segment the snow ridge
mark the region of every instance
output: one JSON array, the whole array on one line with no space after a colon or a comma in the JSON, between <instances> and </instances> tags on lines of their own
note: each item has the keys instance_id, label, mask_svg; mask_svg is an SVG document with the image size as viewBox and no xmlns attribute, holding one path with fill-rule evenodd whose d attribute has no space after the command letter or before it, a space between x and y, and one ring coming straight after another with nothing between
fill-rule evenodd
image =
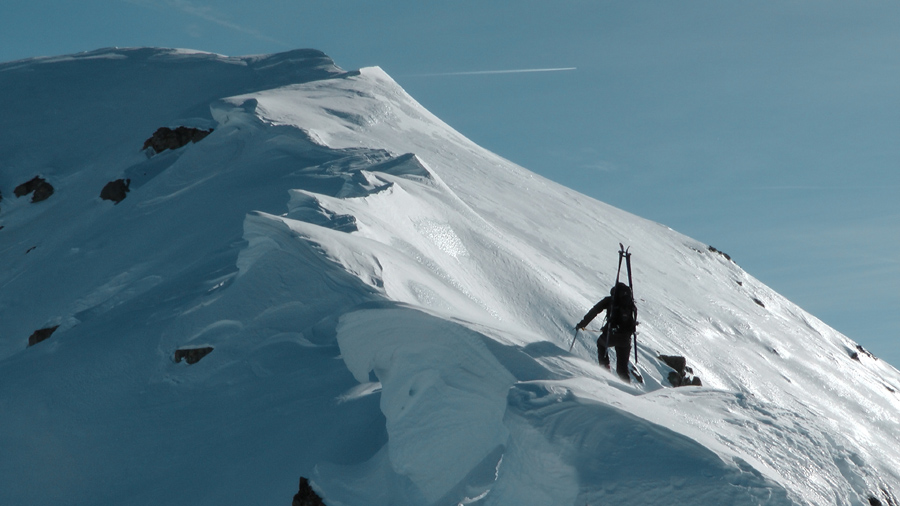
<instances>
[{"instance_id":1,"label":"snow ridge","mask_svg":"<svg viewBox=\"0 0 900 506\"><path fill-rule=\"evenodd\" d=\"M896 504L900 481L900 373L766 287L712 247L556 185L477 146L429 113L378 67L345 73L317 50L238 58L179 50L134 48L0 64L0 87L20 98L0 104L0 124L9 135L0 141L0 385L0 424L0 503L155 504L277 503L289 500L298 476L307 476L328 505L689 503L725 504ZM582 336L569 354L572 326L612 285L619 241L632 246L640 318L638 360L645 383L627 384L597 366L593 337ZM184 125L214 130L202 141L159 153L139 149L156 127ZM705 386L672 388L661 355L682 355ZM12 188L37 174L55 186L51 198L34 204L12 196ZM97 197L105 182L120 178L131 181L128 196L116 206ZM177 349L212 349L194 364L173 360ZM28 347L31 331L56 326L51 338Z\"/></svg>"}]
</instances>

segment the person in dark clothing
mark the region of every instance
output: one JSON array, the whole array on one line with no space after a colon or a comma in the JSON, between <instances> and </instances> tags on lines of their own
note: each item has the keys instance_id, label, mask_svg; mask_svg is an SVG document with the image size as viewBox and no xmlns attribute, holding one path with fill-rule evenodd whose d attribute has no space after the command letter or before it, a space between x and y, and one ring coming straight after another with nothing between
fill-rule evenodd
<instances>
[{"instance_id":1,"label":"person in dark clothing","mask_svg":"<svg viewBox=\"0 0 900 506\"><path fill-rule=\"evenodd\" d=\"M580 330L584 330L589 323L603 311L607 311L607 318L597 341L598 353L598 360L601 366L610 369L609 347L615 347L617 361L616 372L623 380L630 381L629 370L629 357L631 350L631 337L635 330L637 312L630 286L620 282L610 290L610 296L605 297L592 308L575 327Z\"/></svg>"}]
</instances>

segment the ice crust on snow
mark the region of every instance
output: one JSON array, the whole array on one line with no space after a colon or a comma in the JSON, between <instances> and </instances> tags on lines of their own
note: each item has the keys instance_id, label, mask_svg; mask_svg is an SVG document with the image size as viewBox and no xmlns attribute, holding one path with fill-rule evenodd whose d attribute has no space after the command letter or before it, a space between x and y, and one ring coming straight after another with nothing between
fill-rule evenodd
<instances>
[{"instance_id":1,"label":"ice crust on snow","mask_svg":"<svg viewBox=\"0 0 900 506\"><path fill-rule=\"evenodd\" d=\"M900 372L868 354L704 244L550 182L477 146L424 109L378 67L345 73L321 52L308 50L240 58L180 50L133 48L0 64L0 87L19 99L0 103L0 180L0 379L0 504L273 504L290 500L299 476L307 476L328 505L362 505L686 503L711 504L888 504L900 495ZM631 246L640 318L638 360L645 384L626 384L597 366L593 338L582 335L570 353L573 324L610 289L619 241ZM200 142L148 158L139 146L157 127L181 125L215 130ZM670 388L660 354L684 356L705 387ZM34 205L10 197L12 188L37 174L54 183L54 198ZM132 179L130 196L115 207L96 197L104 183L117 178ZM215 351L194 365L173 362L175 349L213 347ZM27 348L33 330L60 325L50 338Z\"/></svg>"}]
</instances>

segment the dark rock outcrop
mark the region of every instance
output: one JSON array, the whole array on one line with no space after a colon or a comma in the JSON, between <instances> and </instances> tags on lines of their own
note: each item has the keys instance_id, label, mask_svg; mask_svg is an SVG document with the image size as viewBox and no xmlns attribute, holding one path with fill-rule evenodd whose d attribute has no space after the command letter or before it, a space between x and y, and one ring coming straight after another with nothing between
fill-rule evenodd
<instances>
[{"instance_id":1,"label":"dark rock outcrop","mask_svg":"<svg viewBox=\"0 0 900 506\"><path fill-rule=\"evenodd\" d=\"M201 348L196 348L180 349L176 350L174 357L175 362L178 363L183 359L190 365L196 363L211 352L213 351L214 347L203 347Z\"/></svg>"},{"instance_id":2,"label":"dark rock outcrop","mask_svg":"<svg viewBox=\"0 0 900 506\"><path fill-rule=\"evenodd\" d=\"M291 506L326 506L322 500L311 487L307 478L301 477L299 483L299 491L293 498Z\"/></svg>"},{"instance_id":3,"label":"dark rock outcrop","mask_svg":"<svg viewBox=\"0 0 900 506\"><path fill-rule=\"evenodd\" d=\"M883 501L874 495L870 495L868 499L870 506L898 506L898 501L896 497L885 487L881 487L880 491L884 500Z\"/></svg>"},{"instance_id":4,"label":"dark rock outcrop","mask_svg":"<svg viewBox=\"0 0 900 506\"><path fill-rule=\"evenodd\" d=\"M14 189L14 193L17 198L21 197L33 192L34 188L39 181L45 181L37 175L31 180L26 182L19 185Z\"/></svg>"},{"instance_id":5,"label":"dark rock outcrop","mask_svg":"<svg viewBox=\"0 0 900 506\"><path fill-rule=\"evenodd\" d=\"M867 350L857 343L856 348L857 351L849 350L849 356L853 359L859 361L860 359L860 354L864 355L873 360L878 360L878 358L873 355Z\"/></svg>"},{"instance_id":6,"label":"dark rock outcrop","mask_svg":"<svg viewBox=\"0 0 900 506\"><path fill-rule=\"evenodd\" d=\"M201 140L211 133L214 129L205 130L189 127L179 126L173 130L167 127L162 127L156 130L152 136L145 141L142 149L152 148L156 154L168 149L174 150L182 147L190 143L195 143Z\"/></svg>"},{"instance_id":7,"label":"dark rock outcrop","mask_svg":"<svg viewBox=\"0 0 900 506\"><path fill-rule=\"evenodd\" d=\"M681 356L674 356L660 355L659 358L671 368L678 372L679 374L683 374L685 372L686 364L686 358Z\"/></svg>"},{"instance_id":8,"label":"dark rock outcrop","mask_svg":"<svg viewBox=\"0 0 900 506\"><path fill-rule=\"evenodd\" d=\"M33 203L45 200L51 196L54 192L54 188L44 179L38 176L36 176L28 181L17 186L14 190L15 197L21 197L33 193L31 201Z\"/></svg>"},{"instance_id":9,"label":"dark rock outcrop","mask_svg":"<svg viewBox=\"0 0 900 506\"><path fill-rule=\"evenodd\" d=\"M49 338L57 329L59 325L54 326L37 330L29 337L28 342L29 347L34 345Z\"/></svg>"},{"instance_id":10,"label":"dark rock outcrop","mask_svg":"<svg viewBox=\"0 0 900 506\"><path fill-rule=\"evenodd\" d=\"M125 199L126 195L130 190L130 179L117 179L117 180L109 182L105 185L101 191L100 196L101 199L113 201L116 204Z\"/></svg>"},{"instance_id":11,"label":"dark rock outcrop","mask_svg":"<svg viewBox=\"0 0 900 506\"><path fill-rule=\"evenodd\" d=\"M660 355L659 359L674 370L669 373L667 378L671 385L675 387L684 386L702 386L702 382L699 377L693 375L693 370L686 365L686 358L681 356L674 356Z\"/></svg>"},{"instance_id":12,"label":"dark rock outcrop","mask_svg":"<svg viewBox=\"0 0 900 506\"><path fill-rule=\"evenodd\" d=\"M733 262L732 258L728 254L721 251L710 245L709 244L708 249L711 252L716 253L722 256L729 261Z\"/></svg>"}]
</instances>

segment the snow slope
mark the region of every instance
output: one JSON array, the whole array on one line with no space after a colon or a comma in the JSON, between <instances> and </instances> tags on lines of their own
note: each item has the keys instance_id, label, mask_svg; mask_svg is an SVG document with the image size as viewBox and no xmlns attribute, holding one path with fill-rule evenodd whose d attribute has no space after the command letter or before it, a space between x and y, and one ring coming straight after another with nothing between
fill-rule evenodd
<instances>
[{"instance_id":1,"label":"snow slope","mask_svg":"<svg viewBox=\"0 0 900 506\"><path fill-rule=\"evenodd\" d=\"M900 373L765 286L707 245L559 186L480 148L425 110L377 67L346 73L316 50L236 58L183 50L117 49L0 64L0 194L0 504L287 504L304 475L329 505L553 504L900 504ZM619 241L631 247L640 321L638 361L645 383L627 384L597 366L593 334L568 351L574 324L613 285ZM183 126L215 130L198 143L156 154L140 147L159 126ZM672 388L661 355L682 355L704 386ZM39 174L56 189L43 203L13 196L13 188ZM107 181L130 178L130 194L118 205L98 197ZM173 361L176 349L212 347L213 351L193 365ZM27 347L32 331L59 326L49 339Z\"/></svg>"}]
</instances>

